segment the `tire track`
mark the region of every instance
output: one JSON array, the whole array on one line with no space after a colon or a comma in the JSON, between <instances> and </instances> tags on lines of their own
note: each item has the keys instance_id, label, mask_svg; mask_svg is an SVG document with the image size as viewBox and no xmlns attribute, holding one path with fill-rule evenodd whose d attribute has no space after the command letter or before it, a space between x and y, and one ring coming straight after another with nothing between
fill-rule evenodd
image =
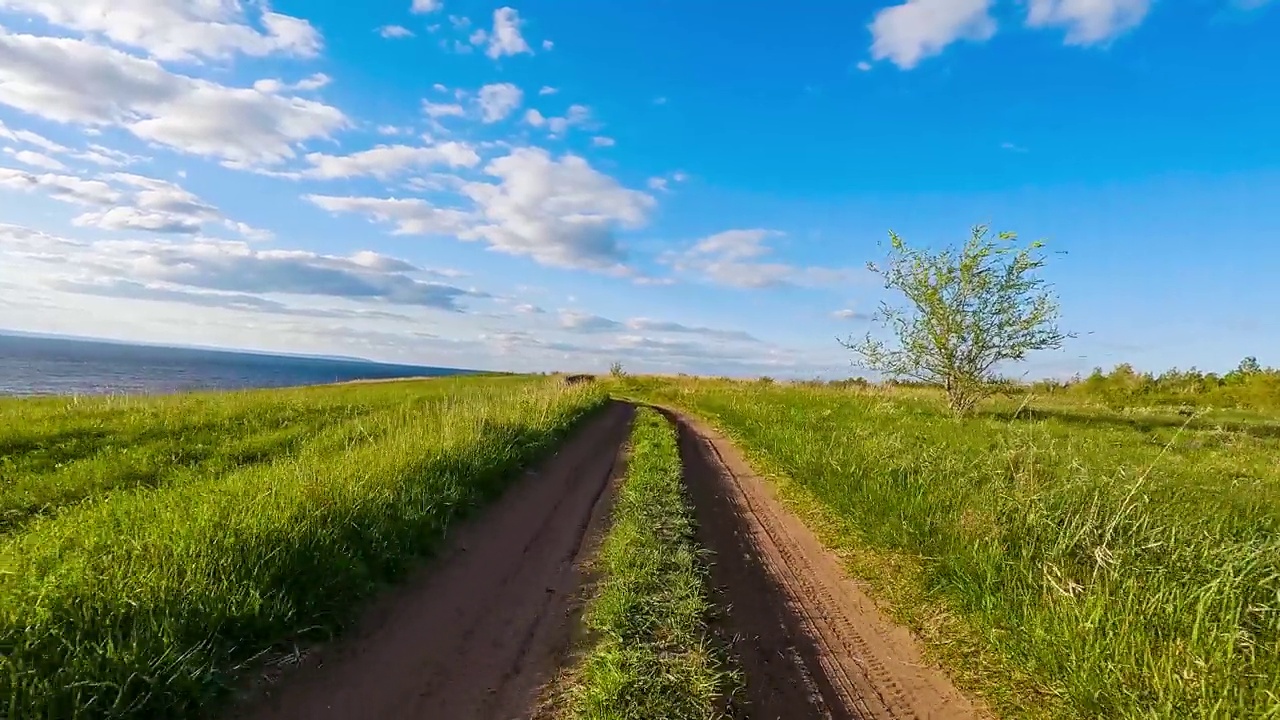
<instances>
[{"instance_id":1,"label":"tire track","mask_svg":"<svg viewBox=\"0 0 1280 720\"><path fill-rule=\"evenodd\" d=\"M735 717L760 719L902 720L910 718L956 720L980 717L972 704L954 688L944 674L925 665L910 633L881 617L872 602L845 575L840 562L822 546L813 533L783 507L766 484L751 471L736 448L709 428L677 412L663 411L679 427L682 462L699 523L699 540L715 554L711 574L723 612L718 624L746 676L745 701L733 709Z\"/></svg>"},{"instance_id":2,"label":"tire track","mask_svg":"<svg viewBox=\"0 0 1280 720\"><path fill-rule=\"evenodd\" d=\"M607 515L601 511L634 412L631 406L613 402L538 470L529 473L474 519L462 525L438 557L413 578L376 601L353 631L333 645L307 657L301 666L271 684L230 716L255 720L307 720L467 718L501 720L531 716L539 688L553 676L568 648L580 575L579 560Z\"/></svg>"}]
</instances>

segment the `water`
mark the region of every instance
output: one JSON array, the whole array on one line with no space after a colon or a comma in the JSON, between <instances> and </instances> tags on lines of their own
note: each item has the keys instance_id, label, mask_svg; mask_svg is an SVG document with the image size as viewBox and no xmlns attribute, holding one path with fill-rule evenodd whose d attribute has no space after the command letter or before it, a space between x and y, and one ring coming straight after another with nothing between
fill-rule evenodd
<instances>
[{"instance_id":1,"label":"water","mask_svg":"<svg viewBox=\"0 0 1280 720\"><path fill-rule=\"evenodd\" d=\"M363 379L377 379L458 374L463 370L375 363L366 361L286 356L121 344L83 340L7 335L0 335L0 395L163 393L202 389L231 389L306 385Z\"/></svg>"}]
</instances>

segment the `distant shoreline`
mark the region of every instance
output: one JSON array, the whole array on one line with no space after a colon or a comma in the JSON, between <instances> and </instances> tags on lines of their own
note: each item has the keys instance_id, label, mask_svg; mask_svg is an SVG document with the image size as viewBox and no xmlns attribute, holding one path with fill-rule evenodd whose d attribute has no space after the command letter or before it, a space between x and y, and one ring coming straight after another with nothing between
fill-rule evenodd
<instances>
[{"instance_id":1,"label":"distant shoreline","mask_svg":"<svg viewBox=\"0 0 1280 720\"><path fill-rule=\"evenodd\" d=\"M27 334L0 334L0 397L163 395L187 392L301 387L351 382L414 379L446 376L482 374L490 371L390 363L356 359L151 345Z\"/></svg>"}]
</instances>

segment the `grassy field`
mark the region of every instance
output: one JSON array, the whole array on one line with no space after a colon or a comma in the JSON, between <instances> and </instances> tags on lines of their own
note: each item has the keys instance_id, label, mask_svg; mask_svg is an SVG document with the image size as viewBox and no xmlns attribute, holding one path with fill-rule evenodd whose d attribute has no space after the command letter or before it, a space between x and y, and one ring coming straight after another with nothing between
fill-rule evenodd
<instances>
[{"instance_id":1,"label":"grassy field","mask_svg":"<svg viewBox=\"0 0 1280 720\"><path fill-rule=\"evenodd\" d=\"M358 603L433 549L451 522L496 494L518 469L551 450L580 419L605 402L599 388L566 389L554 378L456 378L421 381L137 399L133 398L0 400L0 717L198 716L236 680L239 668L286 640L322 639L349 619Z\"/></svg>"},{"instance_id":2,"label":"grassy field","mask_svg":"<svg viewBox=\"0 0 1280 720\"><path fill-rule=\"evenodd\" d=\"M616 501L611 528L602 545L596 568L600 576L597 593L588 605L584 621L593 643L577 671L568 693L568 717L600 719L719 718L734 682L711 644L706 623L711 609L693 529L692 512L684 496L675 428L657 412L643 407L638 413L630 442L628 468Z\"/></svg>"},{"instance_id":3,"label":"grassy field","mask_svg":"<svg viewBox=\"0 0 1280 720\"><path fill-rule=\"evenodd\" d=\"M621 392L681 406L703 416L738 441L758 468L776 478L786 501L842 555L855 575L868 581L895 617L913 627L959 681L1006 717L1145 718L1280 718L1280 422L1252 412L1182 417L1177 412L1045 404L1037 400L991 401L975 418L953 419L930 392L840 389L699 380L631 380Z\"/></svg>"}]
</instances>

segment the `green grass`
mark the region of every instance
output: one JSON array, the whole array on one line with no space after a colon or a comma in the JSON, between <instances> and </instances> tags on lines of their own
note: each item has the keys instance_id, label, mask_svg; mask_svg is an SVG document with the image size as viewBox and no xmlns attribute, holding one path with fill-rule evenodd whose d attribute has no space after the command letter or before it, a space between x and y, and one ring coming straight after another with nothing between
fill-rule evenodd
<instances>
[{"instance_id":1,"label":"green grass","mask_svg":"<svg viewBox=\"0 0 1280 720\"><path fill-rule=\"evenodd\" d=\"M653 409L641 408L631 435L628 468L617 497L611 528L602 544L596 567L600 577L596 593L586 609L585 624L592 642L568 690L569 717L601 719L720 718L732 681L712 645L706 623L711 607L706 592L706 580L695 539L691 509L684 498L675 428Z\"/></svg>"},{"instance_id":2,"label":"green grass","mask_svg":"<svg viewBox=\"0 0 1280 720\"><path fill-rule=\"evenodd\" d=\"M775 477L788 501L845 559L853 573L870 582L896 619L912 627L959 682L1006 717L1129 718L1280 718L1280 425L1262 415L1187 418L1156 410L1044 405L1032 400L1026 408L996 399L968 420L952 418L929 393L843 390L747 383L632 380L626 392L688 408L716 425L740 443L757 468Z\"/></svg>"},{"instance_id":3,"label":"green grass","mask_svg":"<svg viewBox=\"0 0 1280 720\"><path fill-rule=\"evenodd\" d=\"M351 618L360 602L435 548L453 521L498 493L520 468L544 455L605 398L598 388L564 388L558 381L527 378L468 378L239 393L73 402L65 399L0 401L0 495L8 534L0 535L0 717L176 717L202 714L234 684L241 664L287 640L324 639Z\"/></svg>"}]
</instances>

